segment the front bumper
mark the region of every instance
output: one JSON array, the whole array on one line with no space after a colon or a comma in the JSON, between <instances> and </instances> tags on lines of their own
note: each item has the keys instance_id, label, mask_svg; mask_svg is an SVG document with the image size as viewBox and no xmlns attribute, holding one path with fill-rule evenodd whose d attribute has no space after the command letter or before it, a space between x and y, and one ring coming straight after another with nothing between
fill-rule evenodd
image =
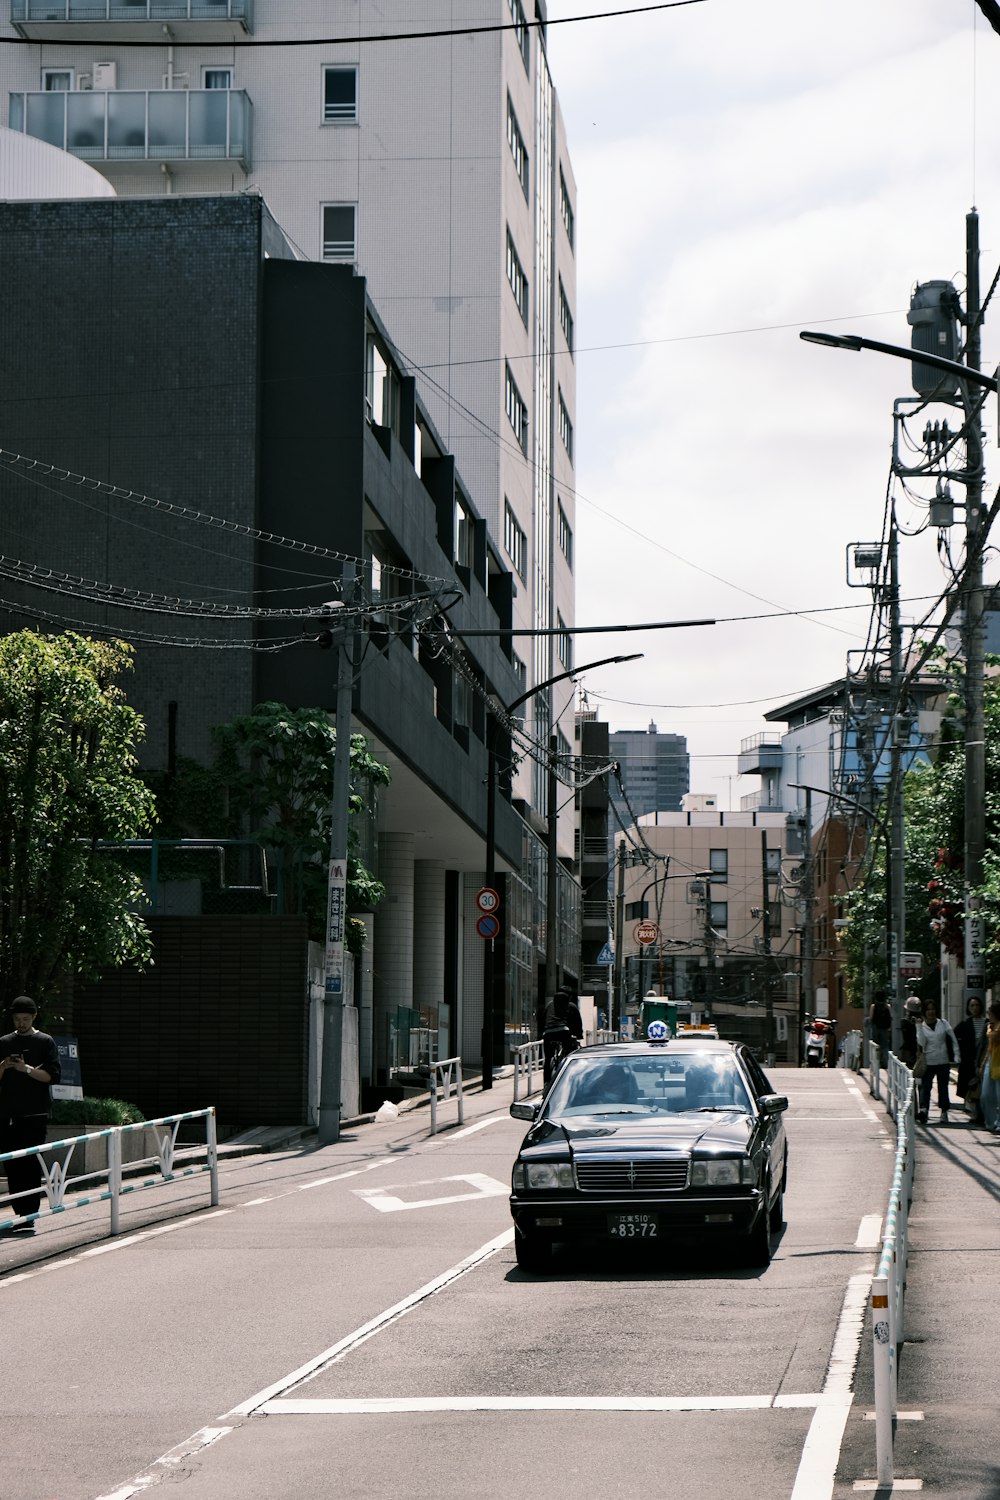
<instances>
[{"instance_id":1,"label":"front bumper","mask_svg":"<svg viewBox=\"0 0 1000 1500\"><path fill-rule=\"evenodd\" d=\"M529 1238L542 1237L555 1241L582 1238L608 1238L608 1214L651 1214L657 1217L658 1238L736 1236L748 1234L762 1209L763 1195L757 1188L730 1195L689 1192L675 1198L633 1197L600 1197L512 1193L509 1202L517 1230Z\"/></svg>"}]
</instances>

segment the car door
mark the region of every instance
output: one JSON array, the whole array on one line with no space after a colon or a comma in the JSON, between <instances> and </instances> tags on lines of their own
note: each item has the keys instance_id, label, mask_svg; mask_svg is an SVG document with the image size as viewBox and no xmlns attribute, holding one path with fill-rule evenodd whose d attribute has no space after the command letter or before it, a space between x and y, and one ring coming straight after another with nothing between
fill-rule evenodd
<instances>
[{"instance_id":1,"label":"car door","mask_svg":"<svg viewBox=\"0 0 1000 1500\"><path fill-rule=\"evenodd\" d=\"M779 1112L772 1115L758 1115L764 1146L769 1162L770 1181L772 1185L781 1184L784 1172L786 1145L783 1114ZM776 1092L771 1082L749 1049L743 1048L741 1052L741 1060L756 1100Z\"/></svg>"}]
</instances>

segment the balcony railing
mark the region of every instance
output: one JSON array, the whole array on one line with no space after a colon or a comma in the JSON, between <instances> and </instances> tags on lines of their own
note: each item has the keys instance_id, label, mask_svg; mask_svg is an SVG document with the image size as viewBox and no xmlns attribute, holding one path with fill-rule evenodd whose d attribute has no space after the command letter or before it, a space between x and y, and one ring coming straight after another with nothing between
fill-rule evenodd
<instances>
[{"instance_id":1,"label":"balcony railing","mask_svg":"<svg viewBox=\"0 0 1000 1500\"><path fill-rule=\"evenodd\" d=\"M11 0L11 20L22 35L36 39L57 39L64 36L79 40L125 41L147 31L162 38L164 25L171 28L170 40L204 42L231 39L237 32L252 33L254 0Z\"/></svg>"},{"instance_id":2,"label":"balcony railing","mask_svg":"<svg viewBox=\"0 0 1000 1500\"><path fill-rule=\"evenodd\" d=\"M97 166L124 169L148 162L214 163L220 161L238 162L246 171L251 165L252 103L244 90L191 90L11 93L9 127L54 145Z\"/></svg>"},{"instance_id":3,"label":"balcony railing","mask_svg":"<svg viewBox=\"0 0 1000 1500\"><path fill-rule=\"evenodd\" d=\"M742 775L780 769L783 755L781 733L764 732L745 739L741 743L738 761L738 774Z\"/></svg>"}]
</instances>

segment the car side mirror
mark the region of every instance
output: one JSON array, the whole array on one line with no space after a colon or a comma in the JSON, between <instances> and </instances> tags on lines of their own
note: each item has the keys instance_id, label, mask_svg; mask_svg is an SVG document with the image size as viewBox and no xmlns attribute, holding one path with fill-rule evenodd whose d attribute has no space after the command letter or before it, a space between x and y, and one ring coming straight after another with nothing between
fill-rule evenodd
<instances>
[{"instance_id":1,"label":"car side mirror","mask_svg":"<svg viewBox=\"0 0 1000 1500\"><path fill-rule=\"evenodd\" d=\"M788 1109L788 1097L775 1094L768 1094L758 1097L758 1104L762 1113L766 1115L778 1115Z\"/></svg>"},{"instance_id":2,"label":"car side mirror","mask_svg":"<svg viewBox=\"0 0 1000 1500\"><path fill-rule=\"evenodd\" d=\"M512 1103L510 1107L510 1114L513 1118L529 1122L536 1120L541 1108L540 1102L532 1103L526 1101Z\"/></svg>"}]
</instances>

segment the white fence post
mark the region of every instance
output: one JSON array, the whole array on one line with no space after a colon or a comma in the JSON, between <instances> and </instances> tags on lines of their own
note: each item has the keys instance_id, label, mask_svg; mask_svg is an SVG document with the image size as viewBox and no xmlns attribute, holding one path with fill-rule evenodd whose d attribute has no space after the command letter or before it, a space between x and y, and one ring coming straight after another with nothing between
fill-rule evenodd
<instances>
[{"instance_id":1,"label":"white fence post","mask_svg":"<svg viewBox=\"0 0 1000 1500\"><path fill-rule=\"evenodd\" d=\"M122 1181L122 1138L120 1129L112 1129L108 1137L107 1145L108 1163L108 1181L110 1196L110 1232L112 1236L118 1235L120 1226L120 1204Z\"/></svg>"},{"instance_id":2,"label":"white fence post","mask_svg":"<svg viewBox=\"0 0 1000 1500\"><path fill-rule=\"evenodd\" d=\"M892 1360L889 1306L889 1279L879 1274L873 1281L870 1302L871 1306L874 1360L876 1451L876 1479L879 1487L891 1487L893 1478L893 1427L891 1383L892 1379Z\"/></svg>"}]
</instances>

